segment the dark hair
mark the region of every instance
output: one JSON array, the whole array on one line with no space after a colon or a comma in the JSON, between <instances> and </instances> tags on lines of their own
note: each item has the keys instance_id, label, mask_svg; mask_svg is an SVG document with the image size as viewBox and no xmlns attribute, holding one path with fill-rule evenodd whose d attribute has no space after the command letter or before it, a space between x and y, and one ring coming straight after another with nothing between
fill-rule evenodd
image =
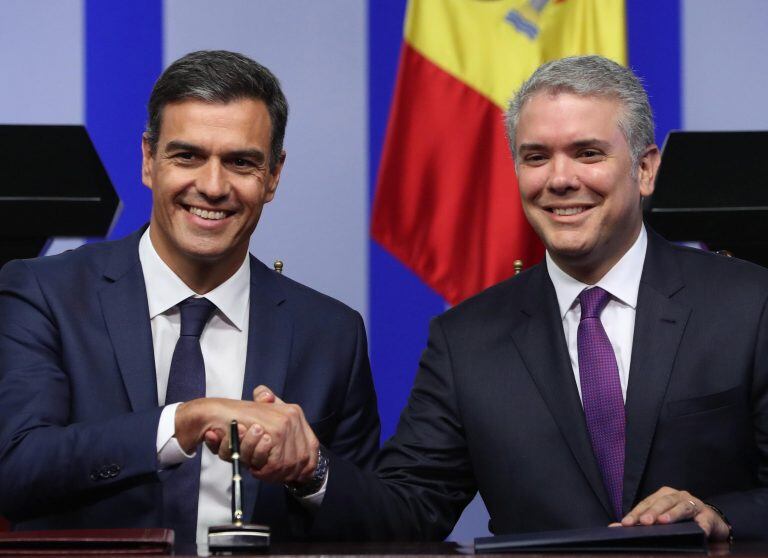
<instances>
[{"instance_id":1,"label":"dark hair","mask_svg":"<svg viewBox=\"0 0 768 558\"><path fill-rule=\"evenodd\" d=\"M162 74L154 85L148 104L148 119L145 132L151 151L155 153L160 133L163 109L168 103L189 99L195 99L212 103L227 103L240 99L258 99L265 103L271 119L271 141L269 161L270 173L274 170L281 157L288 113L288 105L277 78L264 66L241 54L227 51L197 51L188 54L172 63Z\"/></svg>"}]
</instances>

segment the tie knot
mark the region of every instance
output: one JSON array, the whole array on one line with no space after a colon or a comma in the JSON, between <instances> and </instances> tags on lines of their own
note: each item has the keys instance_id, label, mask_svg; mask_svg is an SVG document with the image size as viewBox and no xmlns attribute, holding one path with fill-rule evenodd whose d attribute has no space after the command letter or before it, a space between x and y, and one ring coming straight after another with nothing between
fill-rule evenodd
<instances>
[{"instance_id":1,"label":"tie knot","mask_svg":"<svg viewBox=\"0 0 768 558\"><path fill-rule=\"evenodd\" d=\"M602 311L605 307L610 299L610 293L599 287L594 287L590 289L586 289L579 294L579 298L581 307L581 320L589 318L599 318Z\"/></svg>"},{"instance_id":2,"label":"tie knot","mask_svg":"<svg viewBox=\"0 0 768 558\"><path fill-rule=\"evenodd\" d=\"M179 303L181 318L181 330L180 335L185 336L200 337L201 334L215 307L215 305L205 298L199 298L191 297Z\"/></svg>"}]
</instances>

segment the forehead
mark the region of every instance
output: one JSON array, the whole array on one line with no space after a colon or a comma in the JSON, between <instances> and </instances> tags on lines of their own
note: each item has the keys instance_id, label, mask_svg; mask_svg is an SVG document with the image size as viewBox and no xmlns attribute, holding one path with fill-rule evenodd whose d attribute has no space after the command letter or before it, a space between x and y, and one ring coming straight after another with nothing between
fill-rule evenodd
<instances>
[{"instance_id":1,"label":"forehead","mask_svg":"<svg viewBox=\"0 0 768 558\"><path fill-rule=\"evenodd\" d=\"M234 100L226 103L210 102L194 99L189 99L169 103L163 108L160 129L160 143L181 139L201 141L206 139L225 138L235 141L258 142L269 141L271 134L271 120L265 103L260 100L247 98Z\"/></svg>"},{"instance_id":2,"label":"forehead","mask_svg":"<svg viewBox=\"0 0 768 558\"><path fill-rule=\"evenodd\" d=\"M617 98L602 96L583 96L568 92L540 92L531 97L521 108L516 133L516 147L529 143L557 144L563 142L567 143L592 138L617 141L623 137L618 124L622 106Z\"/></svg>"}]
</instances>

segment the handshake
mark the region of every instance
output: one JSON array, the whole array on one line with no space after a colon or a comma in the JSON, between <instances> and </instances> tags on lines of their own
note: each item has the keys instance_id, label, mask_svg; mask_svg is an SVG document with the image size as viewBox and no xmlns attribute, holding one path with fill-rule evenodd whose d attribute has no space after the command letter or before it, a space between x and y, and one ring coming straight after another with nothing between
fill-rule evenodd
<instances>
[{"instance_id":1,"label":"handshake","mask_svg":"<svg viewBox=\"0 0 768 558\"><path fill-rule=\"evenodd\" d=\"M201 398L180 404L175 413L175 437L184 451L190 453L202 442L223 460L230 460L229 426L232 420L238 421L240 440L240 460L256 478L269 482L280 483L301 483L310 481L317 465L319 442L305 418L300 406L283 402L265 386L258 386L253 393L253 401L247 401L217 398Z\"/></svg>"}]
</instances>

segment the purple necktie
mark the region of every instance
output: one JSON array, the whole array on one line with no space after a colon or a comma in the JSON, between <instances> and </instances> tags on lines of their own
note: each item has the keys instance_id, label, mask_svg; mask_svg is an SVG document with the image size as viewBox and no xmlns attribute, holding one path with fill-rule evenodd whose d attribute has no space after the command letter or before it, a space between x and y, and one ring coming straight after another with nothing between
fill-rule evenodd
<instances>
[{"instance_id":1,"label":"purple necktie","mask_svg":"<svg viewBox=\"0 0 768 558\"><path fill-rule=\"evenodd\" d=\"M181 320L180 336L175 347L171 363L165 404L189 401L193 399L205 397L206 391L205 367L200 344L200 336L215 307L211 302L204 298L188 298L179 304ZM190 545L195 543L196 536L201 452L199 450L194 458L184 462L168 474L163 483L165 524L175 529L176 545Z\"/></svg>"},{"instance_id":2,"label":"purple necktie","mask_svg":"<svg viewBox=\"0 0 768 558\"><path fill-rule=\"evenodd\" d=\"M582 291L579 297L581 308L581 319L578 329L577 343L582 400L593 450L602 474L603 481L612 502L617 518L622 518L622 504L625 434L625 410L616 358L610 341L600 320L600 315L610 299L609 293L598 287Z\"/></svg>"}]
</instances>

